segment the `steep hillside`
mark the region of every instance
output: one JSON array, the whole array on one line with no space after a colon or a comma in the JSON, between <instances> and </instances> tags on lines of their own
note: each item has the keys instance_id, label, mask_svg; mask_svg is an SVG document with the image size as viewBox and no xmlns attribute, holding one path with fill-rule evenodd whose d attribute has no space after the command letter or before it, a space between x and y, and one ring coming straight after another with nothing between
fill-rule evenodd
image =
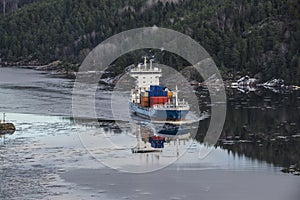
<instances>
[{"instance_id":1,"label":"steep hillside","mask_svg":"<svg viewBox=\"0 0 300 200\"><path fill-rule=\"evenodd\" d=\"M119 0L55 0L49 1L41 0L20 8L0 18L0 50L2 61L22 61L27 62L36 60L40 63L47 63L57 59L80 63L90 50L103 40L119 32L133 28L154 25L173 29L189 35L205 47L225 74L229 72L255 75L253 74L262 73L264 79L275 77L282 78L291 83L300 83L300 66L299 62L300 30L299 6L295 0L271 0L267 1L247 0L160 0L129 0L125 1ZM168 58L161 57L159 60L172 65L184 65L182 61L175 56ZM133 53L128 57L134 57Z\"/></svg>"}]
</instances>

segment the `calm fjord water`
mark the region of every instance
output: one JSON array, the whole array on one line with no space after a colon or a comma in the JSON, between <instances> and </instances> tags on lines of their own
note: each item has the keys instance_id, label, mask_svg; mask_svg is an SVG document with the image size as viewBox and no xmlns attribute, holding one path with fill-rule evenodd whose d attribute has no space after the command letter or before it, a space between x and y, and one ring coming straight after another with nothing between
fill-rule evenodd
<instances>
[{"instance_id":1,"label":"calm fjord water","mask_svg":"<svg viewBox=\"0 0 300 200\"><path fill-rule=\"evenodd\" d=\"M278 93L265 89L258 90L247 94L233 90L228 90L228 108L225 126L219 141L206 158L199 159L198 154L199 150L207 148L202 143L210 118L204 118L200 121L198 133L194 140L192 136L181 140L178 149L179 153L183 152L180 159L168 167L151 173L136 175L123 173L109 169L101 163L109 164L122 169L130 168L128 161L137 161L146 166L159 166L166 160L176 158L176 154L172 155L176 146L173 142L167 143L161 154L132 155L131 148L137 144L137 136L131 132L131 125L126 122L121 122L121 129L113 122L110 110L110 99L111 91L104 86L99 87L97 94L97 101L99 105L97 109L98 117L104 119L95 124L83 119L81 125L76 124L72 118L71 103L73 81L66 79L53 78L48 75L36 71L14 68L0 68L0 112L7 112L7 119L15 123L17 130L13 135L8 135L0 137L0 199L7 199L130 199L269 199L299 199L300 194L298 190L300 183L299 177L294 175L281 172L281 169L300 163L300 137L300 98L299 91L282 91ZM209 100L206 96L205 90L200 90L201 108L209 111ZM108 141L112 141L119 147L106 146ZM187 125L186 129L195 129L194 125Z\"/></svg>"}]
</instances>

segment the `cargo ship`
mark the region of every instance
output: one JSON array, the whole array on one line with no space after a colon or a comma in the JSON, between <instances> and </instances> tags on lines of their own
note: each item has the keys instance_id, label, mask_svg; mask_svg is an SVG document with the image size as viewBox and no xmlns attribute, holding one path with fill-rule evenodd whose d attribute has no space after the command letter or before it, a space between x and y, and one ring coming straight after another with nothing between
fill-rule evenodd
<instances>
[{"instance_id":1,"label":"cargo ship","mask_svg":"<svg viewBox=\"0 0 300 200\"><path fill-rule=\"evenodd\" d=\"M153 120L162 121L183 121L188 113L190 109L189 104L184 99L180 100L178 97L178 90L176 85L176 91L172 91L168 88L160 85L159 79L162 75L162 70L157 67L153 67L152 59L148 64L146 59L146 57L143 64L138 64L138 66L133 68L129 71L131 77L133 77L136 81L135 89L134 87L131 91L130 106L131 111L137 115L146 118Z\"/></svg>"}]
</instances>

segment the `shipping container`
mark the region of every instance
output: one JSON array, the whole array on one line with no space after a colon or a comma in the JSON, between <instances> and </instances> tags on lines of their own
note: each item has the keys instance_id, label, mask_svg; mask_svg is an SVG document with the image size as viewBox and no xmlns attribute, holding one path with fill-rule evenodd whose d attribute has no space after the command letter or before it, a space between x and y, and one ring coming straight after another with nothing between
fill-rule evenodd
<instances>
[{"instance_id":1,"label":"shipping container","mask_svg":"<svg viewBox=\"0 0 300 200\"><path fill-rule=\"evenodd\" d=\"M159 103L165 103L169 100L167 99L169 98L162 96L158 97L150 97L150 102L151 102L157 103L155 102Z\"/></svg>"},{"instance_id":2,"label":"shipping container","mask_svg":"<svg viewBox=\"0 0 300 200\"><path fill-rule=\"evenodd\" d=\"M162 92L163 90L163 86L157 85L150 85L150 91L158 91Z\"/></svg>"},{"instance_id":3,"label":"shipping container","mask_svg":"<svg viewBox=\"0 0 300 200\"><path fill-rule=\"evenodd\" d=\"M149 102L142 101L141 104L141 106L145 107L149 107Z\"/></svg>"},{"instance_id":4,"label":"shipping container","mask_svg":"<svg viewBox=\"0 0 300 200\"><path fill-rule=\"evenodd\" d=\"M172 91L168 91L168 97L170 100L173 96L173 92Z\"/></svg>"},{"instance_id":5,"label":"shipping container","mask_svg":"<svg viewBox=\"0 0 300 200\"><path fill-rule=\"evenodd\" d=\"M168 92L166 91L150 91L149 94L150 97L161 97L159 96L167 97L168 96Z\"/></svg>"},{"instance_id":6,"label":"shipping container","mask_svg":"<svg viewBox=\"0 0 300 200\"><path fill-rule=\"evenodd\" d=\"M149 97L142 97L141 95L140 99L141 97L141 101L149 101Z\"/></svg>"},{"instance_id":7,"label":"shipping container","mask_svg":"<svg viewBox=\"0 0 300 200\"><path fill-rule=\"evenodd\" d=\"M144 107L149 107L149 97L143 97L142 96L140 97L141 105Z\"/></svg>"},{"instance_id":8,"label":"shipping container","mask_svg":"<svg viewBox=\"0 0 300 200\"><path fill-rule=\"evenodd\" d=\"M147 91L143 92L141 92L141 96L144 97L149 97L149 92Z\"/></svg>"},{"instance_id":9,"label":"shipping container","mask_svg":"<svg viewBox=\"0 0 300 200\"><path fill-rule=\"evenodd\" d=\"M153 105L163 105L168 102L168 98L163 96L159 96L161 97L150 97L150 106L153 107Z\"/></svg>"}]
</instances>

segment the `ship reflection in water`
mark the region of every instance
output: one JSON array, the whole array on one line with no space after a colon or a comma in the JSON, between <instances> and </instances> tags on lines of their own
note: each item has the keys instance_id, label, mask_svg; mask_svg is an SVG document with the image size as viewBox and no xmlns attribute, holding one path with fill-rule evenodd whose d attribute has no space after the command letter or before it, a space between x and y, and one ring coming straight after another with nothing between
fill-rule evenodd
<instances>
[{"instance_id":1,"label":"ship reflection in water","mask_svg":"<svg viewBox=\"0 0 300 200\"><path fill-rule=\"evenodd\" d=\"M139 121L134 123L122 122L113 122L99 121L100 126L92 130L79 133L82 142L94 158L100 161L106 166L122 171L138 173L141 172L148 172L163 168L175 162L190 149L191 145L201 145L193 140L191 136L196 134L192 131L196 131L198 126L190 124L183 125L161 124L156 124L143 121Z\"/></svg>"},{"instance_id":2,"label":"ship reflection in water","mask_svg":"<svg viewBox=\"0 0 300 200\"><path fill-rule=\"evenodd\" d=\"M158 152L162 152L165 145L169 146L172 145L176 146L176 155L179 156L179 145L181 144L185 145L188 140L190 139L190 135L189 131L186 126L182 126L169 124L166 124L162 126L156 126L152 124L151 126L143 125L139 125L136 132L135 132L137 139L137 146L133 148L132 147L132 152L135 153L143 153Z\"/></svg>"}]
</instances>

